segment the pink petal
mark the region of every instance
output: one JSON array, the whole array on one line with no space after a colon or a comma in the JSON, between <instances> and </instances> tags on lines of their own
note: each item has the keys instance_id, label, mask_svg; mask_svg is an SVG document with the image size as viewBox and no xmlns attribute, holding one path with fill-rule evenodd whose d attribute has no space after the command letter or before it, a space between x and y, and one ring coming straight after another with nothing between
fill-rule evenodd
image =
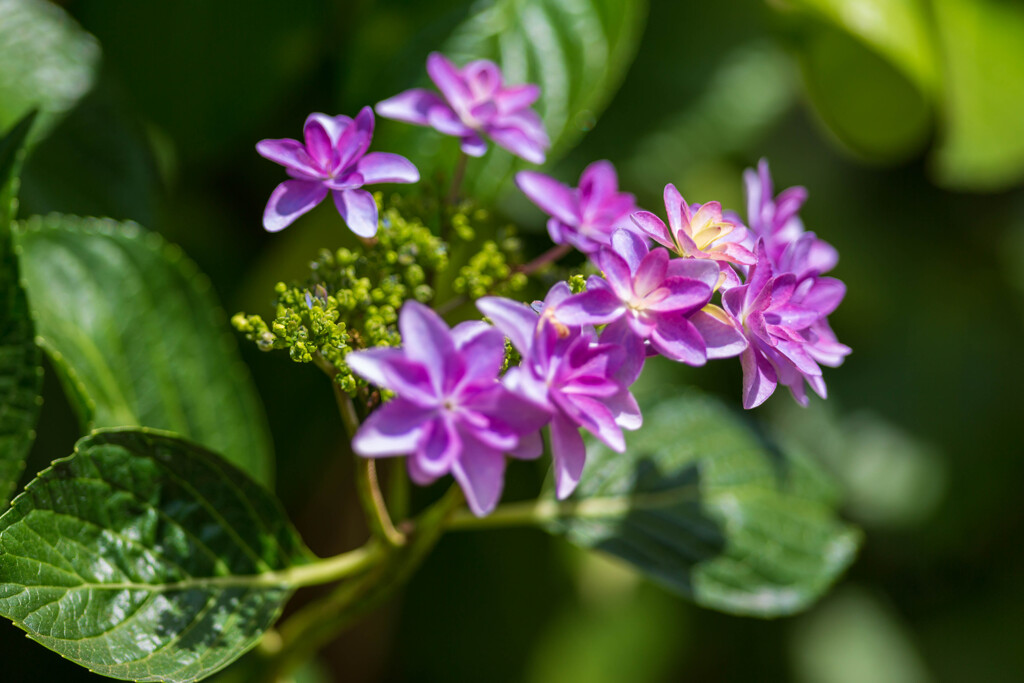
<instances>
[{"instance_id":1,"label":"pink petal","mask_svg":"<svg viewBox=\"0 0 1024 683\"><path fill-rule=\"evenodd\" d=\"M667 277L680 277L700 281L713 290L719 280L720 268L716 262L707 259L685 258L674 258L669 263L666 273Z\"/></svg>"},{"instance_id":2,"label":"pink petal","mask_svg":"<svg viewBox=\"0 0 1024 683\"><path fill-rule=\"evenodd\" d=\"M740 357L743 370L743 405L745 409L751 409L763 403L775 390L777 383L776 373L764 355L758 352L749 345Z\"/></svg>"},{"instance_id":3,"label":"pink petal","mask_svg":"<svg viewBox=\"0 0 1024 683\"><path fill-rule=\"evenodd\" d=\"M524 84L505 88L495 94L494 99L499 109L504 115L530 106L540 97L540 89L537 85L529 84Z\"/></svg>"},{"instance_id":4,"label":"pink petal","mask_svg":"<svg viewBox=\"0 0 1024 683\"><path fill-rule=\"evenodd\" d=\"M704 339L707 359L717 359L738 356L747 346L747 341L737 323L729 317L727 313L716 306L708 306L704 310L694 313L689 319Z\"/></svg>"},{"instance_id":5,"label":"pink petal","mask_svg":"<svg viewBox=\"0 0 1024 683\"><path fill-rule=\"evenodd\" d=\"M631 270L629 265L623 256L607 248L602 248L598 255L598 263L605 276L618 298L623 301L631 301L634 295Z\"/></svg>"},{"instance_id":6,"label":"pink petal","mask_svg":"<svg viewBox=\"0 0 1024 683\"><path fill-rule=\"evenodd\" d=\"M706 348L703 338L693 324L680 315L664 315L659 317L651 336L652 346L660 353L668 358L694 366L703 366L706 362Z\"/></svg>"},{"instance_id":7,"label":"pink petal","mask_svg":"<svg viewBox=\"0 0 1024 683\"><path fill-rule=\"evenodd\" d=\"M600 340L602 344L612 344L620 346L624 349L623 362L614 374L614 379L624 386L631 386L640 375L646 357L644 341L634 333L626 320L622 318L606 327L601 333Z\"/></svg>"},{"instance_id":8,"label":"pink petal","mask_svg":"<svg viewBox=\"0 0 1024 683\"><path fill-rule=\"evenodd\" d=\"M476 306L485 316L489 318L498 329L508 337L515 348L524 356L529 354L536 327L539 319L538 314L525 304L500 297L483 297L476 301Z\"/></svg>"},{"instance_id":9,"label":"pink petal","mask_svg":"<svg viewBox=\"0 0 1024 683\"><path fill-rule=\"evenodd\" d=\"M403 350L409 359L417 362L426 368L438 394L442 391L448 374L447 370L456 352L455 345L449 328L437 313L428 307L414 300L407 300L403 305L399 314L399 329L403 343Z\"/></svg>"},{"instance_id":10,"label":"pink petal","mask_svg":"<svg viewBox=\"0 0 1024 683\"><path fill-rule=\"evenodd\" d=\"M620 427L616 424L614 416L605 404L598 400L584 395L574 394L570 395L554 393L555 403L566 412L568 416L589 431L601 441L617 452L625 452L625 441Z\"/></svg>"},{"instance_id":11,"label":"pink petal","mask_svg":"<svg viewBox=\"0 0 1024 683\"><path fill-rule=\"evenodd\" d=\"M687 278L671 277L661 281L660 288L667 291L665 297L656 303L646 306L647 310L663 313L677 312L683 315L687 315L693 311L704 307L710 299L712 291L705 283Z\"/></svg>"},{"instance_id":12,"label":"pink petal","mask_svg":"<svg viewBox=\"0 0 1024 683\"><path fill-rule=\"evenodd\" d=\"M365 154L371 142L374 129L374 117L372 107L366 106L361 110L352 123L341 134L335 146L337 157L336 170L344 169L358 160Z\"/></svg>"},{"instance_id":13,"label":"pink petal","mask_svg":"<svg viewBox=\"0 0 1024 683\"><path fill-rule=\"evenodd\" d=\"M422 88L415 88L404 92L378 103L375 108L377 114L386 118L421 125L431 125L427 114L435 107L450 109L436 93Z\"/></svg>"},{"instance_id":14,"label":"pink petal","mask_svg":"<svg viewBox=\"0 0 1024 683\"><path fill-rule=\"evenodd\" d=\"M472 157L481 157L487 152L487 144L477 133L472 133L462 137L460 145L461 151Z\"/></svg>"},{"instance_id":15,"label":"pink petal","mask_svg":"<svg viewBox=\"0 0 1024 683\"><path fill-rule=\"evenodd\" d=\"M639 211L631 214L630 218L635 225L645 234L661 245L674 250L676 247L668 228L663 221L654 214L647 211Z\"/></svg>"},{"instance_id":16,"label":"pink petal","mask_svg":"<svg viewBox=\"0 0 1024 683\"><path fill-rule=\"evenodd\" d=\"M352 448L358 454L364 457L375 457L401 455L413 453L423 439L426 424L434 411L422 408L399 397L378 408L361 425L352 441Z\"/></svg>"},{"instance_id":17,"label":"pink petal","mask_svg":"<svg viewBox=\"0 0 1024 683\"><path fill-rule=\"evenodd\" d=\"M622 389L617 393L603 401L611 411L617 424L623 429L634 431L639 429L642 425L642 417L639 406L634 396L626 389Z\"/></svg>"},{"instance_id":18,"label":"pink petal","mask_svg":"<svg viewBox=\"0 0 1024 683\"><path fill-rule=\"evenodd\" d=\"M538 458L543 454L544 446L540 431L536 431L522 436L517 447L508 453L509 456L517 459L530 460Z\"/></svg>"},{"instance_id":19,"label":"pink petal","mask_svg":"<svg viewBox=\"0 0 1024 683\"><path fill-rule=\"evenodd\" d=\"M355 169L362 175L364 184L385 183L416 183L419 179L419 173L416 167L406 158L397 154L378 152L366 154L357 164Z\"/></svg>"},{"instance_id":20,"label":"pink petal","mask_svg":"<svg viewBox=\"0 0 1024 683\"><path fill-rule=\"evenodd\" d=\"M461 383L489 381L496 382L505 358L505 350L504 335L497 328L489 327L458 347L458 354L465 363L465 374Z\"/></svg>"},{"instance_id":21,"label":"pink petal","mask_svg":"<svg viewBox=\"0 0 1024 683\"><path fill-rule=\"evenodd\" d=\"M494 127L488 126L485 132L496 144L527 161L536 164L544 164L545 158L546 141L527 134L520 126Z\"/></svg>"},{"instance_id":22,"label":"pink petal","mask_svg":"<svg viewBox=\"0 0 1024 683\"><path fill-rule=\"evenodd\" d=\"M515 175L515 183L520 189L531 201L548 214L569 225L574 226L579 224L579 211L578 200L573 190L552 178L539 172L529 171L521 171Z\"/></svg>"},{"instance_id":23,"label":"pink petal","mask_svg":"<svg viewBox=\"0 0 1024 683\"><path fill-rule=\"evenodd\" d=\"M555 317L561 322L571 325L600 325L610 323L623 315L626 309L621 300L612 292L606 289L592 289L571 297L562 302L554 311Z\"/></svg>"},{"instance_id":24,"label":"pink petal","mask_svg":"<svg viewBox=\"0 0 1024 683\"><path fill-rule=\"evenodd\" d=\"M612 250L624 258L632 274L637 274L642 262L649 254L648 244L644 238L631 231L619 228L612 233L610 244Z\"/></svg>"},{"instance_id":25,"label":"pink petal","mask_svg":"<svg viewBox=\"0 0 1024 683\"><path fill-rule=\"evenodd\" d=\"M437 405L436 393L431 390L431 380L423 366L408 359L404 351L400 349L376 347L370 349L350 352L345 358L345 362L353 372L375 385L393 391L401 397L418 405L432 407Z\"/></svg>"},{"instance_id":26,"label":"pink petal","mask_svg":"<svg viewBox=\"0 0 1024 683\"><path fill-rule=\"evenodd\" d=\"M557 499L563 500L569 496L575 489L582 474L586 458L585 445L576 425L566 417L559 413L553 417L550 428L551 447Z\"/></svg>"},{"instance_id":27,"label":"pink petal","mask_svg":"<svg viewBox=\"0 0 1024 683\"><path fill-rule=\"evenodd\" d=\"M598 200L614 195L618 188L617 175L614 167L610 161L601 160L592 163L585 168L581 176L579 186L582 195L593 199Z\"/></svg>"},{"instance_id":28,"label":"pink petal","mask_svg":"<svg viewBox=\"0 0 1024 683\"><path fill-rule=\"evenodd\" d=\"M491 513L499 501L503 487L506 462L502 453L489 448L470 434L463 432L462 437L464 447L460 457L452 463L451 472L463 490L468 507L479 518Z\"/></svg>"},{"instance_id":29,"label":"pink petal","mask_svg":"<svg viewBox=\"0 0 1024 683\"><path fill-rule=\"evenodd\" d=\"M667 214L668 220L672 235L676 236L679 233L688 233L691 220L690 209L682 196L672 183L665 185L663 196Z\"/></svg>"},{"instance_id":30,"label":"pink petal","mask_svg":"<svg viewBox=\"0 0 1024 683\"><path fill-rule=\"evenodd\" d=\"M642 297L646 296L661 285L665 278L669 261L668 252L661 248L657 248L645 255L634 270L634 277L633 288L637 296ZM633 239L640 240L637 236L627 232Z\"/></svg>"},{"instance_id":31,"label":"pink petal","mask_svg":"<svg viewBox=\"0 0 1024 683\"><path fill-rule=\"evenodd\" d=\"M256 149L260 155L269 160L284 166L298 175L298 179L319 179L323 174L309 154L303 144L293 139L268 139L257 142Z\"/></svg>"},{"instance_id":32,"label":"pink petal","mask_svg":"<svg viewBox=\"0 0 1024 683\"><path fill-rule=\"evenodd\" d=\"M263 224L266 230L272 232L280 231L289 225L300 216L311 210L326 197L328 190L323 184L317 181L295 180L289 180L278 185L272 193L264 213Z\"/></svg>"},{"instance_id":33,"label":"pink petal","mask_svg":"<svg viewBox=\"0 0 1024 683\"><path fill-rule=\"evenodd\" d=\"M452 464L459 456L462 450L462 440L452 421L444 416L437 414L429 424L425 438L420 448L414 455L420 470L429 476L436 477L448 473L451 469Z\"/></svg>"},{"instance_id":34,"label":"pink petal","mask_svg":"<svg viewBox=\"0 0 1024 683\"><path fill-rule=\"evenodd\" d=\"M428 124L443 134L460 137L472 134L473 130L466 125L452 108L447 105L432 107L427 113Z\"/></svg>"},{"instance_id":35,"label":"pink petal","mask_svg":"<svg viewBox=\"0 0 1024 683\"><path fill-rule=\"evenodd\" d=\"M313 114L308 117L304 127L304 134L307 151L320 167L326 171L334 169L336 159L333 158L335 151L330 134L323 124L321 119L332 120L325 115L319 115Z\"/></svg>"},{"instance_id":36,"label":"pink petal","mask_svg":"<svg viewBox=\"0 0 1024 683\"><path fill-rule=\"evenodd\" d=\"M455 66L441 53L433 52L428 56L426 68L429 76L451 105L458 108L471 99L471 94L463 78Z\"/></svg>"},{"instance_id":37,"label":"pink petal","mask_svg":"<svg viewBox=\"0 0 1024 683\"><path fill-rule=\"evenodd\" d=\"M337 209L351 231L361 237L369 238L376 234L378 226L378 208L372 194L365 190L356 189L336 190L332 192Z\"/></svg>"}]
</instances>

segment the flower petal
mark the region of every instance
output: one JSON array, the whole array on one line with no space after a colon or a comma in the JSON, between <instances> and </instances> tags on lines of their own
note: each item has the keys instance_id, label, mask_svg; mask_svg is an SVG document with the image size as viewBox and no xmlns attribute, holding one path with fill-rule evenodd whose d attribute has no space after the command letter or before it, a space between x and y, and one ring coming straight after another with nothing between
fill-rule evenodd
<instances>
[{"instance_id":1,"label":"flower petal","mask_svg":"<svg viewBox=\"0 0 1024 683\"><path fill-rule=\"evenodd\" d=\"M682 315L688 315L692 312L705 306L710 299L712 292L711 288L703 282L687 278L671 277L661 281L659 289L668 291L662 300L645 307L647 310L665 314L676 312Z\"/></svg>"},{"instance_id":2,"label":"flower petal","mask_svg":"<svg viewBox=\"0 0 1024 683\"><path fill-rule=\"evenodd\" d=\"M304 128L305 143L307 151L320 168L328 171L334 168L336 161L334 157L335 149L329 130L324 126L324 120L333 124L332 120L328 116L321 114L312 114L307 118Z\"/></svg>"},{"instance_id":3,"label":"flower petal","mask_svg":"<svg viewBox=\"0 0 1024 683\"><path fill-rule=\"evenodd\" d=\"M596 325L607 324L621 317L625 312L625 307L622 301L611 291L607 289L591 289L568 298L555 308L554 315L561 322L571 325L584 325L591 324Z\"/></svg>"},{"instance_id":4,"label":"flower petal","mask_svg":"<svg viewBox=\"0 0 1024 683\"><path fill-rule=\"evenodd\" d=\"M503 487L506 462L502 453L488 447L465 430L461 435L463 446L461 457L454 461L451 468L452 474L463 490L468 507L478 517L483 517L492 511L500 499Z\"/></svg>"},{"instance_id":5,"label":"flower petal","mask_svg":"<svg viewBox=\"0 0 1024 683\"><path fill-rule=\"evenodd\" d=\"M487 143L476 133L465 134L461 139L460 148L462 152L472 157L481 157L487 152Z\"/></svg>"},{"instance_id":6,"label":"flower petal","mask_svg":"<svg viewBox=\"0 0 1024 683\"><path fill-rule=\"evenodd\" d=\"M774 369L765 356L749 344L747 348L740 356L743 373L743 405L745 409L751 409L763 403L775 390L777 383L777 377Z\"/></svg>"},{"instance_id":7,"label":"flower petal","mask_svg":"<svg viewBox=\"0 0 1024 683\"><path fill-rule=\"evenodd\" d=\"M438 477L451 471L452 464L458 459L463 449L462 440L452 420L442 414L435 417L429 424L425 438L420 447L414 454L418 470L431 477Z\"/></svg>"},{"instance_id":8,"label":"flower petal","mask_svg":"<svg viewBox=\"0 0 1024 683\"><path fill-rule=\"evenodd\" d=\"M265 158L286 167L297 175L297 179L319 179L323 175L303 144L293 139L268 139L257 142L256 151Z\"/></svg>"},{"instance_id":9,"label":"flower petal","mask_svg":"<svg viewBox=\"0 0 1024 683\"><path fill-rule=\"evenodd\" d=\"M722 309L713 305L708 305L704 309L693 314L689 319L704 339L707 359L717 359L738 356L747 346L747 341L737 323Z\"/></svg>"},{"instance_id":10,"label":"flower petal","mask_svg":"<svg viewBox=\"0 0 1024 683\"><path fill-rule=\"evenodd\" d=\"M364 184L385 183L417 183L420 177L417 168L406 158L398 154L378 152L374 152L365 155L356 165L356 170L362 175Z\"/></svg>"},{"instance_id":11,"label":"flower petal","mask_svg":"<svg viewBox=\"0 0 1024 683\"><path fill-rule=\"evenodd\" d=\"M486 134L498 145L527 161L536 164L544 164L545 158L546 140L531 135L520 126L488 126L485 130Z\"/></svg>"},{"instance_id":12,"label":"flower petal","mask_svg":"<svg viewBox=\"0 0 1024 683\"><path fill-rule=\"evenodd\" d=\"M434 92L420 88L413 88L378 103L375 108L377 114L386 118L421 125L431 125L428 115L431 110L436 107L450 109L441 97Z\"/></svg>"},{"instance_id":13,"label":"flower petal","mask_svg":"<svg viewBox=\"0 0 1024 683\"><path fill-rule=\"evenodd\" d=\"M556 495L559 500L564 500L574 491L582 474L586 458L585 446L576 424L559 412L553 417L550 427L550 434L554 476L556 487Z\"/></svg>"},{"instance_id":14,"label":"flower petal","mask_svg":"<svg viewBox=\"0 0 1024 683\"><path fill-rule=\"evenodd\" d=\"M668 228L664 222L653 213L646 211L639 211L631 214L630 217L632 221L642 232L661 245L674 250L676 247Z\"/></svg>"},{"instance_id":15,"label":"flower petal","mask_svg":"<svg viewBox=\"0 0 1024 683\"><path fill-rule=\"evenodd\" d=\"M633 272L634 276L633 288L637 296L644 297L660 287L665 279L669 261L668 252L662 248L657 248L644 256ZM643 240L637 236L627 232L634 239ZM613 236L613 244L616 242Z\"/></svg>"},{"instance_id":16,"label":"flower petal","mask_svg":"<svg viewBox=\"0 0 1024 683\"><path fill-rule=\"evenodd\" d=\"M403 350L408 358L419 363L426 368L438 393L441 392L447 379L448 369L456 354L456 349L451 331L438 314L428 307L414 300L407 300L403 305L399 314L398 326L403 342Z\"/></svg>"},{"instance_id":17,"label":"flower petal","mask_svg":"<svg viewBox=\"0 0 1024 683\"><path fill-rule=\"evenodd\" d=\"M374 116L372 107L367 106L362 108L351 124L341 134L335 145L336 155L336 164L334 170L338 171L347 168L364 156L371 142L374 129Z\"/></svg>"},{"instance_id":18,"label":"flower petal","mask_svg":"<svg viewBox=\"0 0 1024 683\"><path fill-rule=\"evenodd\" d=\"M665 315L659 316L651 335L651 343L658 352L671 359L695 366L703 366L706 362L706 346L702 337L693 324L680 315Z\"/></svg>"},{"instance_id":19,"label":"flower petal","mask_svg":"<svg viewBox=\"0 0 1024 683\"><path fill-rule=\"evenodd\" d=\"M471 99L471 94L462 76L454 65L442 53L434 52L428 56L426 67L429 76L451 105L456 108L460 108Z\"/></svg>"},{"instance_id":20,"label":"flower petal","mask_svg":"<svg viewBox=\"0 0 1024 683\"><path fill-rule=\"evenodd\" d=\"M272 232L280 231L289 225L300 216L311 210L326 197L328 190L320 181L294 180L288 180L278 185L272 193L265 210L263 220L263 224L266 230Z\"/></svg>"},{"instance_id":21,"label":"flower petal","mask_svg":"<svg viewBox=\"0 0 1024 683\"><path fill-rule=\"evenodd\" d=\"M573 226L577 226L580 220L578 199L574 191L551 177L535 171L521 171L515 175L516 186L535 204L544 211L563 223Z\"/></svg>"},{"instance_id":22,"label":"flower petal","mask_svg":"<svg viewBox=\"0 0 1024 683\"><path fill-rule=\"evenodd\" d=\"M427 425L433 411L416 405L400 397L394 399L375 410L361 425L352 440L352 448L359 455L365 457L378 457L410 454L416 450L423 439Z\"/></svg>"},{"instance_id":23,"label":"flower petal","mask_svg":"<svg viewBox=\"0 0 1024 683\"><path fill-rule=\"evenodd\" d=\"M631 274L637 275L642 262L650 253L646 239L632 231L624 229L617 229L612 234L610 242L611 249L625 260L628 265ZM665 263L667 264L667 254L665 254Z\"/></svg>"},{"instance_id":24,"label":"flower petal","mask_svg":"<svg viewBox=\"0 0 1024 683\"><path fill-rule=\"evenodd\" d=\"M524 108L529 107L539 98L541 92L539 86L532 84L522 84L501 89L501 90L494 95L494 100L502 114L509 114Z\"/></svg>"},{"instance_id":25,"label":"flower petal","mask_svg":"<svg viewBox=\"0 0 1024 683\"><path fill-rule=\"evenodd\" d=\"M359 189L351 189L349 190L336 190L332 192L336 207L350 230L358 236L367 238L372 237L376 234L378 226L378 210L376 202L372 194L365 190Z\"/></svg>"},{"instance_id":26,"label":"flower petal","mask_svg":"<svg viewBox=\"0 0 1024 683\"><path fill-rule=\"evenodd\" d=\"M501 297L484 297L477 300L476 305L481 312L492 321L495 326L510 339L513 345L524 357L529 354L539 317L535 311L525 304Z\"/></svg>"}]
</instances>

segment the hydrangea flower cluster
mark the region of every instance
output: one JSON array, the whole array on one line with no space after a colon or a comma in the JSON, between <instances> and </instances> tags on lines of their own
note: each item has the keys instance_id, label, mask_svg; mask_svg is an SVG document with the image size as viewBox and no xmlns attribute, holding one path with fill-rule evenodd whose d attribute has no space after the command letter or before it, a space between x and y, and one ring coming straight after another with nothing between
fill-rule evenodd
<instances>
[{"instance_id":1,"label":"hydrangea flower cluster","mask_svg":"<svg viewBox=\"0 0 1024 683\"><path fill-rule=\"evenodd\" d=\"M750 409L764 402L781 383L800 404L809 402L805 386L826 397L821 366L839 366L851 350L838 341L827 320L846 294L842 282L826 275L838 262L837 250L804 228L798 213L808 193L793 187L775 196L767 161L746 172L747 223L715 201L690 205L671 183L664 187L665 218L639 209L632 194L621 192L613 164L602 160L587 166L575 188L534 170L516 175L518 189L549 216L548 231L556 247L527 266L511 266L497 240L486 241L448 287L461 299L435 301L434 277L447 269L448 246L428 229L429 216L445 215L456 235L474 239L464 214L426 212L409 240L393 236L405 219L393 214L380 221L382 257L366 256L379 283L354 275L362 257L339 252L336 260L353 266L334 279L322 277L304 289L278 286L285 305L271 330L257 317L236 316L236 325L264 347L288 347L296 360L320 359L369 414L353 436L353 451L366 458L406 456L410 479L424 485L450 473L462 488L471 511L481 516L493 511L501 496L507 457L537 459L544 449L542 430L547 430L557 498L571 496L585 470L586 450L581 429L620 453L627 447L623 431L641 428L642 415L630 388L652 355L698 367L714 359L739 357L743 372L742 405ZM273 191L265 219L266 229L279 230L331 193L347 225L361 237L378 234L378 206L361 186L377 182L416 182L416 168L400 155L368 152L374 117L368 106L354 119L313 114L306 123L305 142L272 139L258 144L259 153L286 166L292 178ZM459 68L437 52L428 57L427 72L441 93L415 88L377 104L377 114L458 137L465 155L485 154L485 136L528 161L542 163L549 141L532 106L541 93L535 85L506 86L498 65L481 59ZM529 304L502 296L524 285L533 263L550 263L573 246L585 255L600 274L555 283L543 300ZM489 322L469 319L450 327L439 314L461 309L469 296ZM400 243L417 245L402 257ZM437 258L423 262L423 251Z\"/></svg>"}]
</instances>

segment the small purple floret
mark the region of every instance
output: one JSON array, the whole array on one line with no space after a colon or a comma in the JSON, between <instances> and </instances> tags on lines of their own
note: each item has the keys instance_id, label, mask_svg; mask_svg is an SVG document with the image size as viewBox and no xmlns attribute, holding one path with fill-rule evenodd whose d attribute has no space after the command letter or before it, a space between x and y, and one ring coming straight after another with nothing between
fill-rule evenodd
<instances>
[{"instance_id":1,"label":"small purple floret","mask_svg":"<svg viewBox=\"0 0 1024 683\"><path fill-rule=\"evenodd\" d=\"M460 137L462 152L477 157L485 154L487 146L481 135L486 136L500 146L528 161L539 164L544 162L546 149L551 145L540 118L531 107L540 95L539 87L532 84L505 86L500 68L490 60L476 60L459 69L441 53L429 54L427 61L427 73L442 94L419 88L412 89L376 104L377 113L383 117L431 127L444 134Z\"/></svg>"},{"instance_id":2,"label":"small purple floret","mask_svg":"<svg viewBox=\"0 0 1024 683\"><path fill-rule=\"evenodd\" d=\"M522 357L521 365L508 371L505 377L505 384L542 407L551 415L550 432L556 493L559 500L568 497L578 484L586 460L586 449L578 428L583 427L617 452L625 451L625 442L622 429L637 430L642 421L638 405L628 388L639 374L643 363L630 360L622 346L599 340L593 329L567 324L555 317L558 305L570 296L569 287L563 282L555 285L548 294L540 314L524 304L499 297L484 297L477 302L478 307L501 330L508 336Z\"/></svg>"},{"instance_id":3,"label":"small purple floret","mask_svg":"<svg viewBox=\"0 0 1024 683\"><path fill-rule=\"evenodd\" d=\"M612 235L611 246L602 247L595 258L605 277L593 276L587 282L587 290L560 303L553 312L557 319L570 324L608 325L611 334L618 338L632 336L641 344L648 342L654 351L674 360L698 366L707 362L707 348L701 333L688 318L709 303L719 272L718 266L712 261L693 259L671 259L667 249L657 248L649 251L646 240L628 230L619 229Z\"/></svg>"},{"instance_id":4,"label":"small purple floret","mask_svg":"<svg viewBox=\"0 0 1024 683\"><path fill-rule=\"evenodd\" d=\"M610 244L612 232L617 228L633 229L629 217L637 208L633 194L619 192L617 175L613 165L607 161L598 161L589 165L582 173L578 188L570 188L546 175L531 171L522 171L516 175L516 184L531 201L551 216L547 224L552 241L558 244L569 244L585 254L594 254L601 246Z\"/></svg>"},{"instance_id":5,"label":"small purple floret","mask_svg":"<svg viewBox=\"0 0 1024 683\"><path fill-rule=\"evenodd\" d=\"M291 139L270 139L260 141L256 147L260 155L285 167L292 179L281 183L272 193L264 214L264 227L271 232L280 231L316 206L331 192L339 212L350 229L360 237L371 237L376 234L378 223L377 205L371 193L361 188L365 185L380 183L413 183L419 180L418 169L406 158L396 154L377 152L367 153L373 136L374 118L372 108L364 107L354 120L346 116L331 117L320 113L313 113L307 118L304 128L304 143Z\"/></svg>"},{"instance_id":6,"label":"small purple floret","mask_svg":"<svg viewBox=\"0 0 1024 683\"><path fill-rule=\"evenodd\" d=\"M393 391L397 396L373 412L357 431L352 443L354 451L364 457L409 455L407 465L411 479L423 486L450 472L464 491L470 509L479 517L491 512L500 498L504 480L506 453L519 458L537 458L543 450L537 431L547 422L548 412L503 386L498 379L504 360L504 334L483 322L467 322L450 329L434 311L414 301L407 301L400 310L399 327L404 344L401 348L377 348L349 353L345 360L352 371L376 385Z\"/></svg>"}]
</instances>

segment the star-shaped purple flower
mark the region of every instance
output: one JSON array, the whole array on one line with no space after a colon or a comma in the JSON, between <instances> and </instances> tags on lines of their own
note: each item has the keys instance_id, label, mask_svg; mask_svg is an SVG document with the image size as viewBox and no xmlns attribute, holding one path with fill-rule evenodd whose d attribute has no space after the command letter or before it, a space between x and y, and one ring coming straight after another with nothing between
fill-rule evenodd
<instances>
[{"instance_id":1,"label":"star-shaped purple flower","mask_svg":"<svg viewBox=\"0 0 1024 683\"><path fill-rule=\"evenodd\" d=\"M811 273L822 274L832 269L838 261L838 252L829 244L811 232L805 232L804 225L799 216L799 211L807 198L807 190L802 187L789 187L773 197L773 182L767 160L760 159L756 173L753 169L748 169L743 173L747 198L749 227L755 236L764 240L767 253L772 260L777 272L793 272L802 278Z\"/></svg>"},{"instance_id":2,"label":"star-shaped purple flower","mask_svg":"<svg viewBox=\"0 0 1024 683\"><path fill-rule=\"evenodd\" d=\"M427 57L427 72L443 97L432 91L420 88L411 89L377 104L376 109L379 116L434 128L444 134L460 137L462 151L471 156L483 156L487 146L481 135L488 137L500 146L532 163L543 164L550 142L539 116L530 108L540 95L539 87L532 84L505 86L500 68L490 60L475 60L459 69L442 54L434 52Z\"/></svg>"},{"instance_id":3,"label":"star-shaped purple flower","mask_svg":"<svg viewBox=\"0 0 1024 683\"><path fill-rule=\"evenodd\" d=\"M617 228L632 229L629 217L637 208L633 194L619 192L615 167L609 161L597 161L589 165L582 173L578 188L570 188L546 175L531 171L521 171L516 176L516 184L531 201L551 216L547 225L552 241L558 244L569 244L585 254L595 253L601 246L610 244L612 232Z\"/></svg>"},{"instance_id":4,"label":"star-shaped purple flower","mask_svg":"<svg viewBox=\"0 0 1024 683\"><path fill-rule=\"evenodd\" d=\"M741 355L743 371L743 406L749 409L761 404L772 394L779 383L788 387L799 404L807 405L804 380L824 399L826 392L821 370L816 360L837 365L850 350L836 341L824 318L838 306L845 293L842 283L832 278L810 278L800 281L794 273L775 274L763 240L759 240L757 247L757 263L751 270L746 284L732 288L723 294L723 305L747 338L748 345Z\"/></svg>"},{"instance_id":5,"label":"star-shaped purple flower","mask_svg":"<svg viewBox=\"0 0 1024 683\"><path fill-rule=\"evenodd\" d=\"M569 324L608 324L618 338L617 326L624 326L639 340L650 343L653 350L671 359L699 366L707 361L707 349L705 341L698 329L688 318L709 303L719 270L713 261L693 259L671 259L667 250L659 247L649 251L646 240L629 231L621 229L614 232L610 247L602 247L595 258L605 277L591 276L586 291L563 301L554 310L555 317Z\"/></svg>"},{"instance_id":6,"label":"star-shaped purple flower","mask_svg":"<svg viewBox=\"0 0 1024 683\"><path fill-rule=\"evenodd\" d=\"M331 193L339 212L350 229L360 237L371 237L376 234L378 223L378 209L372 193L362 189L364 185L389 182L412 183L419 181L418 169L401 155L379 152L367 153L373 135L374 117L371 107L364 107L354 120L346 116L332 117L315 112L307 118L304 128L304 143L291 139L270 139L260 141L256 147L260 155L285 167L292 179L281 183L272 193L264 214L264 228L273 232L284 229L300 216L311 210Z\"/></svg>"},{"instance_id":7,"label":"star-shaped purple flower","mask_svg":"<svg viewBox=\"0 0 1024 683\"><path fill-rule=\"evenodd\" d=\"M479 517L491 512L499 500L503 486L506 453L519 458L536 458L543 452L538 430L548 421L548 412L503 386L498 379L505 356L504 334L483 322L467 322L450 329L434 311L414 301L406 301L399 314L399 328L404 344L399 348L377 348L349 353L345 360L352 371L376 385L393 391L397 396L373 412L356 433L351 446L362 457L409 455L407 465L411 479L423 486L450 472L464 491L470 509Z\"/></svg>"},{"instance_id":8,"label":"star-shaped purple flower","mask_svg":"<svg viewBox=\"0 0 1024 683\"><path fill-rule=\"evenodd\" d=\"M484 297L476 305L507 335L522 357L521 365L506 372L505 384L543 407L551 415L550 434L557 498L563 499L569 496L578 484L586 459L586 450L578 428L583 427L616 451L623 452L626 447L622 429L638 430L642 421L638 405L628 389L640 372L643 362L629 362L623 346L599 342L593 330L563 323L553 315L559 304L570 296L569 287L563 282L555 285L546 298L540 315L527 305L499 297Z\"/></svg>"}]
</instances>

